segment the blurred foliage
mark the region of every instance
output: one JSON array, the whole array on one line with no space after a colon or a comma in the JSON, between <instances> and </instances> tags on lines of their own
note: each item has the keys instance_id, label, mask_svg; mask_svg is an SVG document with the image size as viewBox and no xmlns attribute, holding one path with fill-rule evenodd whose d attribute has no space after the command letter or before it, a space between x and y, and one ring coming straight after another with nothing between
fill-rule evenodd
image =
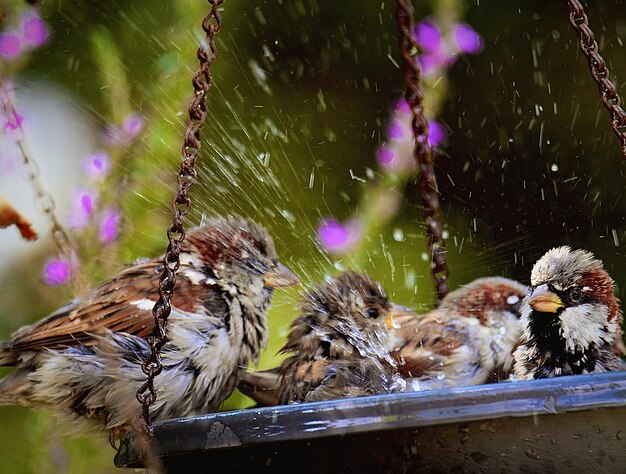
<instances>
[{"instance_id":1,"label":"blurred foliage","mask_svg":"<svg viewBox=\"0 0 626 474\"><path fill-rule=\"evenodd\" d=\"M463 3L465 18L484 38L485 52L461 59L430 92L450 135L436 165L447 232L452 288L483 275L506 275L527 283L532 262L547 249L560 243L587 248L603 259L624 298L626 228L625 165L570 25L564 5L559 2L481 0ZM272 0L249 2L230 0L225 4L207 123L191 222L199 223L203 215L234 212L255 217L273 231L282 261L300 274L306 285L350 263L325 254L316 243L315 228L321 216L348 217L361 206L365 185L357 178L376 168L374 153L382 140L390 108L402 91L392 2ZM114 153L114 171L103 190L106 202L119 204L125 217L122 236L113 248L92 246L93 236L83 235L83 260L94 283L136 257L160 254L165 248L165 232L191 88L190 78L195 66L195 47L202 37L199 23L206 10L205 2L136 0L132 2L83 0L74 2L44 1L42 13L54 32L49 43L19 72L23 82L53 82L73 94L99 125L118 124L129 111L140 111L148 123L140 142ZM114 454L103 437L74 439L58 436L61 431L48 415L3 406L0 410L0 472L109 472ZM408 183L401 212L392 222L368 235L359 258L351 261L385 283L396 302L424 309L432 306L433 290L424 256L426 246L415 184ZM37 278L43 255L12 270L12 281L0 282L0 289L12 288L0 312L2 336L62 304L69 295L61 290L44 288ZM626 31L626 12L621 1L593 3L589 17L614 77L625 93L626 51L621 39ZM259 366L272 367L280 360L275 355L297 309L298 289L276 294L269 319L273 337ZM451 2L420 2L417 13L420 18ZM225 405L230 409L247 403L237 395ZM7 5L7 15L23 3Z\"/></svg>"}]
</instances>

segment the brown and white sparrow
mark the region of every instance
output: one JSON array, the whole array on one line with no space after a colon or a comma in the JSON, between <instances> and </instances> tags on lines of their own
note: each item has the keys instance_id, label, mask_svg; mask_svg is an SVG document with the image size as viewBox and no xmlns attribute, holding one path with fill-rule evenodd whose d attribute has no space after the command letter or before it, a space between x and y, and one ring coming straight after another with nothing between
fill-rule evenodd
<instances>
[{"instance_id":1,"label":"brown and white sparrow","mask_svg":"<svg viewBox=\"0 0 626 474\"><path fill-rule=\"evenodd\" d=\"M574 374L606 372L625 369L619 356L625 352L621 336L622 313L619 307L619 301L614 294L614 282L603 267L603 263L586 250L574 250L564 246L550 250L534 264L531 274L531 292L523 301L520 309L523 332L521 343L515 351L514 377L519 380L526 380Z\"/></svg>"},{"instance_id":2,"label":"brown and white sparrow","mask_svg":"<svg viewBox=\"0 0 626 474\"><path fill-rule=\"evenodd\" d=\"M512 351L519 341L521 326L517 311L522 300L528 291L527 287L515 281L499 277L478 279L446 296L438 309L419 316L409 310L389 311L385 315L386 333L386 349L397 363L396 371L405 381L405 391L427 390L449 386L458 386L479 384L507 379L512 368L513 361ZM278 403L278 388L281 383L276 369L267 371L242 374L239 389L262 405L274 405ZM289 338L297 351L301 333L293 331ZM311 328L302 321L299 328Z\"/></svg>"},{"instance_id":3,"label":"brown and white sparrow","mask_svg":"<svg viewBox=\"0 0 626 474\"><path fill-rule=\"evenodd\" d=\"M215 410L237 385L239 369L258 359L268 337L265 314L270 305L273 288L296 284L299 278L278 262L274 244L266 229L249 219L232 217L211 219L204 225L189 232L181 247L180 262L168 325L168 341L161 351L163 371L155 381L158 397L150 412L155 420ZM103 420L107 429L124 430L141 411L134 392L146 380L140 365L150 349L145 339L153 327L152 308L157 296L157 288L162 264L160 259L144 259L128 266L80 300L76 300L39 322L22 328L0 347L0 365L15 366L17 370L0 380L0 403L61 409L70 414Z\"/></svg>"},{"instance_id":4,"label":"brown and white sparrow","mask_svg":"<svg viewBox=\"0 0 626 474\"><path fill-rule=\"evenodd\" d=\"M389 322L389 350L398 362L398 373L407 380L407 391L433 389L448 386L472 385L507 379L513 363L512 352L521 334L521 325L518 318L517 309L522 299L527 293L527 287L515 281L499 277L478 279L446 296L437 309L417 318L408 314Z\"/></svg>"},{"instance_id":5,"label":"brown and white sparrow","mask_svg":"<svg viewBox=\"0 0 626 474\"><path fill-rule=\"evenodd\" d=\"M280 389L279 400L281 404L335 399L385 393L396 390L397 384L403 382L395 376L395 363L386 349L387 337L385 322L388 317L400 317L406 310L390 303L383 288L368 276L349 270L328 281L319 284L304 295L301 315L292 323L291 331L281 352L293 354L280 365Z\"/></svg>"}]
</instances>

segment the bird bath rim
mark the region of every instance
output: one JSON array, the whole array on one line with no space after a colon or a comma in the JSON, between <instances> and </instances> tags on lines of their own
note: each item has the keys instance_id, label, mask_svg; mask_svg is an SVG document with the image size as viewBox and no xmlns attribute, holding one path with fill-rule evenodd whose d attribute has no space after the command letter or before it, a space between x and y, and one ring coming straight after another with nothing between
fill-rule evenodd
<instances>
[{"instance_id":1,"label":"bird bath rim","mask_svg":"<svg viewBox=\"0 0 626 474\"><path fill-rule=\"evenodd\" d=\"M493 420L508 417L529 417L603 408L626 407L626 371L599 374L566 376L548 379L448 388L419 392L393 394L224 412L161 421L154 424L154 439L151 445L152 453L160 458L216 450L259 446L265 443L295 442L321 438L484 420ZM122 442L114 463L119 467L138 467L141 463L138 447L132 436L127 435Z\"/></svg>"}]
</instances>

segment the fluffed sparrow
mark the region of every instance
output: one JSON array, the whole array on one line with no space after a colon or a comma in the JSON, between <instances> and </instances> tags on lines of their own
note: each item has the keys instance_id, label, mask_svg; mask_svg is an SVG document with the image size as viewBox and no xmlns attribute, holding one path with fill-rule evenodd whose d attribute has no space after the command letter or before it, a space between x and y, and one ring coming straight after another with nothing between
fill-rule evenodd
<instances>
[{"instance_id":1,"label":"fluffed sparrow","mask_svg":"<svg viewBox=\"0 0 626 474\"><path fill-rule=\"evenodd\" d=\"M400 317L406 310L389 302L385 291L381 286L366 275L348 271L328 281L321 283L304 295L301 313L293 323L286 343L281 351L292 355L280 365L280 403L306 402L369 395L394 391L402 381L395 375L395 363L386 349L387 337L385 322L388 317Z\"/></svg>"},{"instance_id":2,"label":"fluffed sparrow","mask_svg":"<svg viewBox=\"0 0 626 474\"><path fill-rule=\"evenodd\" d=\"M515 351L514 377L519 380L535 379L574 374L607 372L625 369L620 357L624 352L621 329L622 315L618 300L614 294L614 282L603 267L603 263L586 250L575 250L565 246L550 250L534 264L531 274L531 292L523 301L520 309L523 332L520 345Z\"/></svg>"},{"instance_id":3,"label":"fluffed sparrow","mask_svg":"<svg viewBox=\"0 0 626 474\"><path fill-rule=\"evenodd\" d=\"M407 381L407 390L420 390L440 388L446 386L474 385L508 378L513 363L512 352L521 334L521 325L516 311L528 288L516 281L499 277L478 279L452 292L445 297L438 308L422 316L414 317L408 314L387 323L390 327L389 350L398 362L398 371Z\"/></svg>"},{"instance_id":4,"label":"fluffed sparrow","mask_svg":"<svg viewBox=\"0 0 626 474\"><path fill-rule=\"evenodd\" d=\"M172 311L167 323L168 340L161 352L163 371L155 380L158 398L150 410L154 420L216 410L237 385L239 369L258 359L268 337L265 313L269 307L273 289L298 283L298 278L278 262L274 244L266 229L248 218L213 218L204 225L189 232L181 245L180 266L172 301ZM106 429L123 430L138 417L140 406L135 397L136 390L146 380L140 365L150 350L145 338L153 328L152 308L157 297L157 288L162 264L160 259L144 259L130 265L92 291L84 298L72 302L38 323L21 328L0 346L0 365L15 366L17 370L0 380L0 403L50 408L83 418L93 418L104 421Z\"/></svg>"}]
</instances>

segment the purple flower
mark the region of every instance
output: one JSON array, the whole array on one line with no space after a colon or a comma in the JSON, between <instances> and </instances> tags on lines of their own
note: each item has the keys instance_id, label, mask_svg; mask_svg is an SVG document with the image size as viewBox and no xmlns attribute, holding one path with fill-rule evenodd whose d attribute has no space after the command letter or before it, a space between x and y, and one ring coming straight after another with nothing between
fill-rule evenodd
<instances>
[{"instance_id":1,"label":"purple flower","mask_svg":"<svg viewBox=\"0 0 626 474\"><path fill-rule=\"evenodd\" d=\"M122 130L126 137L131 139L136 138L140 134L143 129L144 125L144 119L140 114L136 113L130 113L125 119L122 125Z\"/></svg>"},{"instance_id":2,"label":"purple flower","mask_svg":"<svg viewBox=\"0 0 626 474\"><path fill-rule=\"evenodd\" d=\"M389 146L383 145L378 149L376 153L376 157L377 161L381 167L385 168L389 168L393 163L396 159L396 153Z\"/></svg>"},{"instance_id":3,"label":"purple flower","mask_svg":"<svg viewBox=\"0 0 626 474\"><path fill-rule=\"evenodd\" d=\"M139 136L144 127L144 118L139 114L134 112L127 115L122 124L121 129L113 125L107 125L104 130L104 139L107 144L115 146L124 146L129 144L133 140Z\"/></svg>"},{"instance_id":4,"label":"purple flower","mask_svg":"<svg viewBox=\"0 0 626 474\"><path fill-rule=\"evenodd\" d=\"M360 239L363 231L361 222L356 219L349 220L344 224L332 218L323 219L318 229L318 237L322 246L329 252L337 254L343 254L348 252L356 246Z\"/></svg>"},{"instance_id":5,"label":"purple flower","mask_svg":"<svg viewBox=\"0 0 626 474\"><path fill-rule=\"evenodd\" d=\"M44 277L46 284L54 286L60 285L64 283L69 279L70 275L70 263L57 259L51 259L44 265Z\"/></svg>"},{"instance_id":6,"label":"purple flower","mask_svg":"<svg viewBox=\"0 0 626 474\"><path fill-rule=\"evenodd\" d=\"M437 51L435 52L422 54L418 58L422 71L424 75L431 75L435 74L440 70L451 64L450 63L449 58L441 51ZM453 58L452 62L455 60Z\"/></svg>"},{"instance_id":7,"label":"purple flower","mask_svg":"<svg viewBox=\"0 0 626 474\"><path fill-rule=\"evenodd\" d=\"M401 140L409 136L410 132L405 121L396 118L391 121L389 125L387 133L388 138L392 140Z\"/></svg>"},{"instance_id":8,"label":"purple flower","mask_svg":"<svg viewBox=\"0 0 626 474\"><path fill-rule=\"evenodd\" d=\"M13 59L17 57L22 51L22 44L20 38L16 33L12 32L6 32L0 34L0 56L4 57L8 59Z\"/></svg>"},{"instance_id":9,"label":"purple flower","mask_svg":"<svg viewBox=\"0 0 626 474\"><path fill-rule=\"evenodd\" d=\"M47 40L49 36L49 31L47 25L40 17L35 14L31 14L23 18L21 25L22 31L22 36L25 42L36 48L42 46Z\"/></svg>"},{"instance_id":10,"label":"purple flower","mask_svg":"<svg viewBox=\"0 0 626 474\"><path fill-rule=\"evenodd\" d=\"M104 209L100 219L99 236L100 241L104 243L109 243L113 241L117 238L119 233L118 230L120 219L120 214L118 210L112 208Z\"/></svg>"},{"instance_id":11,"label":"purple flower","mask_svg":"<svg viewBox=\"0 0 626 474\"><path fill-rule=\"evenodd\" d=\"M454 35L458 47L461 52L469 54L474 54L480 52L483 48L483 40L473 28L466 24L459 24L455 26Z\"/></svg>"},{"instance_id":12,"label":"purple flower","mask_svg":"<svg viewBox=\"0 0 626 474\"><path fill-rule=\"evenodd\" d=\"M436 147L442 144L446 138L446 134L445 129L442 124L434 120L428 121L428 139L429 143L432 147Z\"/></svg>"},{"instance_id":13,"label":"purple flower","mask_svg":"<svg viewBox=\"0 0 626 474\"><path fill-rule=\"evenodd\" d=\"M396 103L394 107L394 111L397 112L405 114L410 114L411 112L410 107L406 99L404 98L400 98Z\"/></svg>"},{"instance_id":14,"label":"purple flower","mask_svg":"<svg viewBox=\"0 0 626 474\"><path fill-rule=\"evenodd\" d=\"M13 118L5 121L4 125L4 129L8 131L14 131L22 128L23 120L25 118L14 109L13 108L12 114Z\"/></svg>"},{"instance_id":15,"label":"purple flower","mask_svg":"<svg viewBox=\"0 0 626 474\"><path fill-rule=\"evenodd\" d=\"M439 51L441 48L441 43L442 37L440 29L432 21L426 20L419 23L415 26L415 35L417 43L426 51L429 52Z\"/></svg>"},{"instance_id":16,"label":"purple flower","mask_svg":"<svg viewBox=\"0 0 626 474\"><path fill-rule=\"evenodd\" d=\"M77 191L74 196L72 203L72 210L68 216L68 223L71 228L78 229L84 229L88 224L92 214L96 207L98 198L98 193L93 190L84 188Z\"/></svg>"},{"instance_id":17,"label":"purple flower","mask_svg":"<svg viewBox=\"0 0 626 474\"><path fill-rule=\"evenodd\" d=\"M83 162L83 170L86 175L97 180L104 179L109 173L111 166L111 158L105 151L97 151L86 158Z\"/></svg>"}]
</instances>

